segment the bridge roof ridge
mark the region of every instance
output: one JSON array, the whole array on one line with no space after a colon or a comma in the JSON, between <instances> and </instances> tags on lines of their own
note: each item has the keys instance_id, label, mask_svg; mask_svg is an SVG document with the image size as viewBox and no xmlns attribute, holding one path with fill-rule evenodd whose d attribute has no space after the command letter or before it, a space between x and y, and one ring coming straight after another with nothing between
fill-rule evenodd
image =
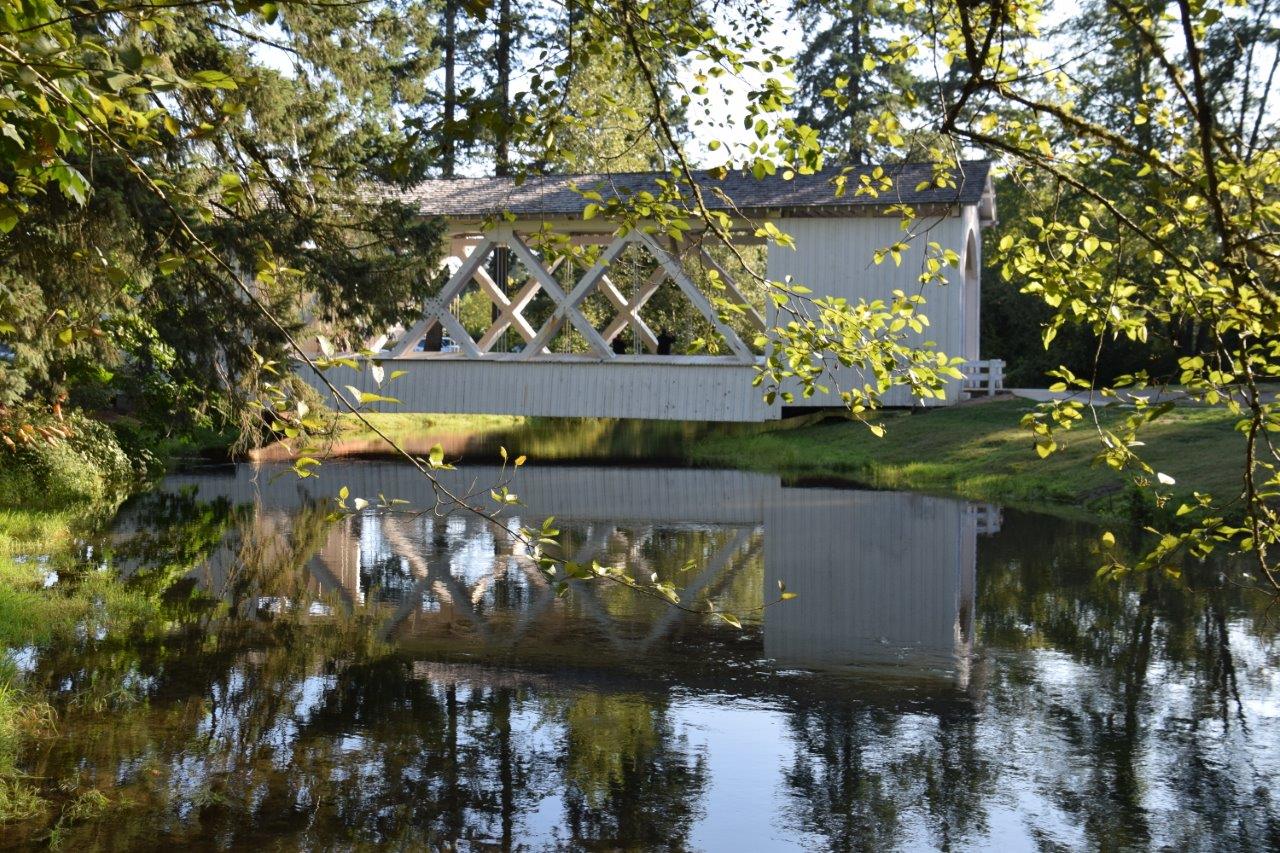
<instances>
[{"instance_id":1,"label":"bridge roof ridge","mask_svg":"<svg viewBox=\"0 0 1280 853\"><path fill-rule=\"evenodd\" d=\"M723 192L728 202L715 191L705 194L709 208L723 210L736 209L751 216L766 212L781 215L816 216L864 215L890 205L977 205L990 191L990 160L960 161L955 187L916 187L933 179L934 164L925 162L851 166L845 192L837 197L834 180L845 167L832 165L816 173L785 179L779 173L759 179L748 173L733 170L723 175L706 169L698 172L706 187ZM634 172L439 178L426 180L398 192L400 200L429 215L460 219L478 219L507 212L518 217L579 217L587 202L580 192L594 190L606 199L625 198L643 191L658 192L658 180L675 180L669 171ZM870 176L877 167L893 180L893 189L875 196L855 192L863 176Z\"/></svg>"}]
</instances>

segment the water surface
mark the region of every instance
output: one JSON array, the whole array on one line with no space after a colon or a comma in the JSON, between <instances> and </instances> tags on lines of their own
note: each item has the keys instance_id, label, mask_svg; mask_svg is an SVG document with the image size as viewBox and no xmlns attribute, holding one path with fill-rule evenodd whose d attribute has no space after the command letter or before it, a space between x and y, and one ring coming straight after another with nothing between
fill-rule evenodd
<instances>
[{"instance_id":1,"label":"water surface","mask_svg":"<svg viewBox=\"0 0 1280 853\"><path fill-rule=\"evenodd\" d=\"M919 494L785 486L776 476L706 470L563 467L527 469L514 486L526 501L496 525L468 516L368 510L335 521L324 499L346 484L354 495L428 499L422 480L394 462L326 463L321 480L300 482L269 466L231 466L171 477L160 491L126 504L110 533L86 548L88 570L113 571L164 601L164 621L127 637L89 631L74 646L10 651L60 711L60 737L39 742L22 760L48 790L95 784L113 801L104 815L64 823L59 841L113 849L195 847L546 849L1256 849L1279 844L1276 636L1263 599L1226 582L1214 566L1190 567L1180 581L1144 576L1121 584L1096 579L1098 529L1086 524ZM686 599L743 614L742 630L605 584L579 584L560 598L510 531L555 513L564 555L674 582ZM492 482L496 470L470 466L450 475L455 489ZM782 582L799 597L762 610ZM10 837L23 845L45 830L31 827Z\"/></svg>"}]
</instances>

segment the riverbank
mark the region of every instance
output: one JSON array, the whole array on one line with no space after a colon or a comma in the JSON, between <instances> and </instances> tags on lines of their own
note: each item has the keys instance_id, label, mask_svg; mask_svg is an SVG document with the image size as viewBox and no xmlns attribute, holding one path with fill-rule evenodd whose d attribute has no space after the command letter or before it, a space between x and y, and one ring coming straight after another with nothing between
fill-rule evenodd
<instances>
[{"instance_id":1,"label":"riverbank","mask_svg":"<svg viewBox=\"0 0 1280 853\"><path fill-rule=\"evenodd\" d=\"M514 454L528 454L531 464L614 462L698 465L780 473L783 477L837 481L878 488L919 491L1107 519L1143 519L1156 510L1151 501L1132 486L1132 478L1092 462L1099 448L1097 434L1087 425L1059 437L1060 451L1042 460L1019 420L1036 405L1028 400L1002 398L936 410L885 412L881 419L887 430L878 438L866 426L835 416L810 415L762 424L704 424L492 416L383 414L370 416L373 424L411 452L424 455L434 443L442 444L449 458L489 462L503 446ZM1234 416L1205 407L1170 411L1144 431L1144 454L1158 471L1174 478L1172 509L1197 490L1225 497L1238 488L1242 438L1233 428ZM385 456L389 451L387 444L354 418L343 417L327 451L330 456ZM287 451L278 445L258 453L261 460L287 458ZM1101 410L1103 425L1120 420L1123 411Z\"/></svg>"},{"instance_id":2,"label":"riverbank","mask_svg":"<svg viewBox=\"0 0 1280 853\"><path fill-rule=\"evenodd\" d=\"M127 494L145 488L162 472L157 456L142 443L128 448L114 429L79 412L59 414L9 410L6 434L30 436L21 445L15 442L0 454L0 646L7 652L0 656L0 823L33 818L49 807L34 785L17 770L16 760L25 743L56 734L56 716L39 690L27 685L22 665L35 649L73 642L96 631L125 630L154 614L154 601L116 581L112 573L87 571L82 538L108 523ZM75 807L88 807L97 797L88 793L89 799ZM29 423L29 430L12 429L14 424Z\"/></svg>"},{"instance_id":3,"label":"riverbank","mask_svg":"<svg viewBox=\"0 0 1280 853\"><path fill-rule=\"evenodd\" d=\"M33 782L18 771L17 759L27 743L57 736L57 715L43 697L43 692L26 683L22 666L33 650L74 641L88 632L126 629L149 615L153 605L137 593L116 582L113 575L95 572L83 573L76 534L94 529L111 517L117 502L73 501L60 508L27 509L0 508L0 644L8 653L0 656L0 823L31 819L45 812L50 807ZM78 584L56 583L74 572L80 573Z\"/></svg>"},{"instance_id":4,"label":"riverbank","mask_svg":"<svg viewBox=\"0 0 1280 853\"><path fill-rule=\"evenodd\" d=\"M704 439L691 449L692 462L777 472L793 476L837 478L875 487L946 494L976 500L1087 513L1105 518L1129 518L1152 509L1134 489L1131 476L1093 462L1101 446L1096 432L1087 423L1057 437L1061 450L1041 460L1027 431L1019 425L1022 416L1034 409L1034 402L1018 399L1001 399L918 413L888 413L883 419L886 433L878 439L863 425L837 420L790 429ZM1171 411L1144 429L1142 454L1155 468L1176 481L1162 490L1173 495L1172 510L1195 490L1225 497L1239 490L1244 445L1232 415L1205 407ZM1100 410L1102 425L1112 426L1129 412Z\"/></svg>"}]
</instances>

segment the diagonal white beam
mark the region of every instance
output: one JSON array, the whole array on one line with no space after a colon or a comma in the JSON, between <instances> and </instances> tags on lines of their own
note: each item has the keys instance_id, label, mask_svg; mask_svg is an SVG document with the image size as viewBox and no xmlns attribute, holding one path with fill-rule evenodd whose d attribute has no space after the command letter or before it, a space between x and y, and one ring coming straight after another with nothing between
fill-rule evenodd
<instances>
[{"instance_id":1,"label":"diagonal white beam","mask_svg":"<svg viewBox=\"0 0 1280 853\"><path fill-rule=\"evenodd\" d=\"M446 309L439 314L438 320L463 353L472 358L481 358L483 354L460 321L452 312Z\"/></svg>"},{"instance_id":2,"label":"diagonal white beam","mask_svg":"<svg viewBox=\"0 0 1280 853\"><path fill-rule=\"evenodd\" d=\"M712 323L721 336L742 362L755 363L755 355L734 330L722 321L709 301L689 278L679 263L673 258L649 235L639 230L632 232L646 246L684 293L697 310Z\"/></svg>"},{"instance_id":3,"label":"diagonal white beam","mask_svg":"<svg viewBox=\"0 0 1280 853\"><path fill-rule=\"evenodd\" d=\"M552 275L517 235L511 233L509 239L511 248L557 305L556 310L526 349L525 358L531 357L543 351L558 331L564 319L568 319L581 334L598 357L607 360L614 358L614 353L598 331L582 314L578 307L595 284L607 265L626 245L626 238L618 238L606 249L601 258L584 276L570 294L566 295Z\"/></svg>"},{"instance_id":4,"label":"diagonal white beam","mask_svg":"<svg viewBox=\"0 0 1280 853\"><path fill-rule=\"evenodd\" d=\"M448 330L452 331L443 316L450 313L447 309L448 304L460 293L471 280L494 246L493 240L486 236L475 247L449 279L438 295L425 301L422 318L407 332L390 354L390 358L397 358L412 352L437 320ZM466 342L456 339L462 349L467 350L470 342L469 355L480 355L465 330L462 335Z\"/></svg>"},{"instance_id":5,"label":"diagonal white beam","mask_svg":"<svg viewBox=\"0 0 1280 853\"><path fill-rule=\"evenodd\" d=\"M751 323L757 330L764 332L766 328L765 320L746 298L737 285L736 281L732 278L724 268L707 250L700 242L697 248L704 266L715 271L728 292L736 299L738 304L744 308L744 312Z\"/></svg>"},{"instance_id":6,"label":"diagonal white beam","mask_svg":"<svg viewBox=\"0 0 1280 853\"><path fill-rule=\"evenodd\" d=\"M473 279L478 283L480 288L491 301L501 310L510 306L510 301L497 284L483 267L479 267L473 274Z\"/></svg>"},{"instance_id":7,"label":"diagonal white beam","mask_svg":"<svg viewBox=\"0 0 1280 853\"><path fill-rule=\"evenodd\" d=\"M501 290L484 269L478 269L475 275L485 293L498 309L498 316L482 336L477 343L478 350L488 353L500 335L509 327L514 326L527 343L533 339L535 332L524 318L516 309L514 304ZM535 281L536 287L542 286Z\"/></svg>"},{"instance_id":8,"label":"diagonal white beam","mask_svg":"<svg viewBox=\"0 0 1280 853\"><path fill-rule=\"evenodd\" d=\"M606 276L602 276L602 286L607 283L611 291L617 294L617 299L610 298L618 309L618 313L602 332L604 339L611 343L629 324L651 353L656 353L658 346L657 337L640 315L640 310L655 293L666 275L665 270L659 267L650 276L645 284L641 286L630 301L626 300Z\"/></svg>"}]
</instances>

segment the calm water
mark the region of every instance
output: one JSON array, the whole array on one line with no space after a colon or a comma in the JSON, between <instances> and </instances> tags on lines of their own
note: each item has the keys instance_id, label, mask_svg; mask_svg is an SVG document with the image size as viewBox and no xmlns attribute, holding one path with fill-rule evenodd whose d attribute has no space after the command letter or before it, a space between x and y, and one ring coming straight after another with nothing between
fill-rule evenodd
<instances>
[{"instance_id":1,"label":"calm water","mask_svg":"<svg viewBox=\"0 0 1280 853\"><path fill-rule=\"evenodd\" d=\"M109 535L85 548L89 570L117 571L164 601L165 620L127 637L91 630L72 648L10 650L61 713L60 737L39 742L22 761L54 798L63 779L103 787L117 807L62 828L67 847L570 849L1258 849L1280 845L1280 718L1277 645L1266 602L1224 581L1212 567L1190 568L1180 584L1147 576L1122 584L1095 580L1097 528L1032 514L913 494L783 486L776 476L676 469L529 468L515 485L527 503L506 520L510 528L556 514L564 553L675 581L688 598L746 613L742 630L682 613L620 588L581 584L559 599L511 536L472 517L365 512L335 522L319 501L345 483L355 495L426 499L421 482L394 463L326 463L322 481L300 482L269 467L238 466L170 478L163 491L128 503ZM799 597L759 613L782 579ZM487 483L493 470L468 466L454 484ZM10 834L13 845L32 842L35 828Z\"/></svg>"}]
</instances>

